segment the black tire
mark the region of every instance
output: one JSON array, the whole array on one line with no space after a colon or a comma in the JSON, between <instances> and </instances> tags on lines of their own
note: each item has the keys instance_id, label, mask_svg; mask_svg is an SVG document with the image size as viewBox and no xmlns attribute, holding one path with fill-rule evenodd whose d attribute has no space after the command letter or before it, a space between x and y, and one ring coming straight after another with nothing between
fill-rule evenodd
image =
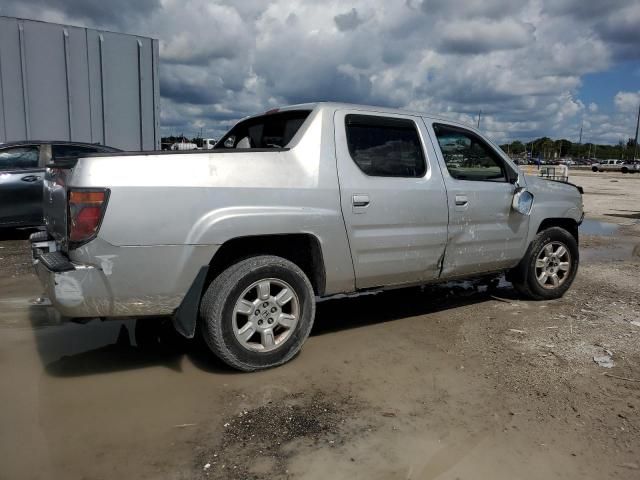
<instances>
[{"instance_id":1,"label":"black tire","mask_svg":"<svg viewBox=\"0 0 640 480\"><path fill-rule=\"evenodd\" d=\"M518 266L508 273L508 278L519 293L528 298L536 300L548 300L560 298L570 287L577 273L579 261L579 251L576 239L565 229L558 227L552 227L538 233ZM536 275L536 262L543 249L551 243L562 244L568 250L570 259L570 270L560 285L556 287L549 286L545 289L539 282Z\"/></svg>"},{"instance_id":2,"label":"black tire","mask_svg":"<svg viewBox=\"0 0 640 480\"><path fill-rule=\"evenodd\" d=\"M629 171L627 167L623 167L621 170L621 171L623 174L627 174Z\"/></svg>"},{"instance_id":3,"label":"black tire","mask_svg":"<svg viewBox=\"0 0 640 480\"><path fill-rule=\"evenodd\" d=\"M264 255L248 258L237 263L226 269L211 282L203 296L200 307L200 326L203 338L212 352L228 365L235 369L247 372L274 367L285 363L296 355L309 335L312 328L315 314L315 296L312 286L304 272L295 264L281 257ZM235 336L233 328L233 311L237 301L245 290L255 282L263 279L276 279L286 282L296 293L300 306L300 313L297 323L288 338L274 350L266 352L256 352L245 348Z\"/></svg>"},{"instance_id":4,"label":"black tire","mask_svg":"<svg viewBox=\"0 0 640 480\"><path fill-rule=\"evenodd\" d=\"M598 172L598 168L596 167L592 167L592 171L594 172Z\"/></svg>"}]
</instances>

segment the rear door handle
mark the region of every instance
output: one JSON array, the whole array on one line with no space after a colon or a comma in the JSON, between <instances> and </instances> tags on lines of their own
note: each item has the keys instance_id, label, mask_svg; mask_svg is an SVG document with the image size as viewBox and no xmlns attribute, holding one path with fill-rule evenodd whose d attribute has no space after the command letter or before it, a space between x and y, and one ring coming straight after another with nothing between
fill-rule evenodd
<instances>
[{"instance_id":1,"label":"rear door handle","mask_svg":"<svg viewBox=\"0 0 640 480\"><path fill-rule=\"evenodd\" d=\"M35 175L27 175L29 176L22 177L21 180L25 182L35 182L40 179L40 177Z\"/></svg>"},{"instance_id":2,"label":"rear door handle","mask_svg":"<svg viewBox=\"0 0 640 480\"><path fill-rule=\"evenodd\" d=\"M369 205L370 201L368 194L354 194L352 197L352 205L354 213L360 213L364 212Z\"/></svg>"},{"instance_id":3,"label":"rear door handle","mask_svg":"<svg viewBox=\"0 0 640 480\"><path fill-rule=\"evenodd\" d=\"M370 201L369 196L365 194L354 194L352 198L353 206L356 207L365 207L369 205Z\"/></svg>"},{"instance_id":4,"label":"rear door handle","mask_svg":"<svg viewBox=\"0 0 640 480\"><path fill-rule=\"evenodd\" d=\"M455 198L455 205L458 206L466 206L468 203L468 198L464 195L456 195Z\"/></svg>"}]
</instances>

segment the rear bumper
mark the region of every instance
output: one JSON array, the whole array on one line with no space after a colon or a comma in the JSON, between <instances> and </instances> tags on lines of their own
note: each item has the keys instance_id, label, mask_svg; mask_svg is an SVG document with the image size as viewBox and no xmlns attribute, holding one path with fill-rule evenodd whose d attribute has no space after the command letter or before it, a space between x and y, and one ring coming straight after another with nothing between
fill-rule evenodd
<instances>
[{"instance_id":1,"label":"rear bumper","mask_svg":"<svg viewBox=\"0 0 640 480\"><path fill-rule=\"evenodd\" d=\"M31 245L34 268L52 304L62 315L73 318L160 316L173 314L180 305L202 266L208 264L218 246L174 246L118 247L98 239L72 252L70 257L58 251L54 241L43 235L31 237Z\"/></svg>"},{"instance_id":2,"label":"rear bumper","mask_svg":"<svg viewBox=\"0 0 640 480\"><path fill-rule=\"evenodd\" d=\"M113 309L113 299L109 297L107 289L102 286L98 271L92 266L77 266L72 270L61 272L56 272L52 270L40 260L34 260L35 270L45 290L45 294L51 301L53 305L62 315L73 318L78 317L94 317L111 316Z\"/></svg>"},{"instance_id":3,"label":"rear bumper","mask_svg":"<svg viewBox=\"0 0 640 480\"><path fill-rule=\"evenodd\" d=\"M32 258L36 273L54 307L63 315L70 317L98 317L111 315L113 310L113 297L109 295L109 287L101 277L100 271L93 266L72 263L69 259L56 249L56 243L47 237L46 232L38 232L30 237L31 244Z\"/></svg>"}]
</instances>

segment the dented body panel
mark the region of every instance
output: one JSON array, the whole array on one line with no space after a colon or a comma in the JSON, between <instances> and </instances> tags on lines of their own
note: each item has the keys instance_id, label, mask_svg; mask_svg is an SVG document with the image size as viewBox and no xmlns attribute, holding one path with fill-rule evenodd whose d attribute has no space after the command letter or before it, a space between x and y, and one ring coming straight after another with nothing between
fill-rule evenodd
<instances>
[{"instance_id":1,"label":"dented body panel","mask_svg":"<svg viewBox=\"0 0 640 480\"><path fill-rule=\"evenodd\" d=\"M535 176L526 176L526 184L527 188L534 196L534 204L529 219L529 231L526 246L532 241L537 233L542 222L548 219L569 219L575 221L577 225L582 221L583 215L583 204L581 194L574 185L568 184L563 182L546 180Z\"/></svg>"},{"instance_id":2,"label":"dented body panel","mask_svg":"<svg viewBox=\"0 0 640 480\"><path fill-rule=\"evenodd\" d=\"M568 218L578 222L582 215L580 195L574 187L520 176L517 183L463 182L449 176L431 127L431 122L448 123L443 119L389 109L338 104L313 104L282 109L309 109L311 113L286 147L267 150L240 149L191 152L141 152L83 157L71 168L63 170L49 169L45 182L45 216L51 241L34 245L35 267L51 301L67 317L108 317L176 314L186 296L197 298L192 288L197 277L201 279L220 248L228 242L253 236L305 234L318 241L322 261L323 295L345 294L360 289L435 282L462 276L504 270L517 265L545 218ZM370 177L355 167L345 143L344 120L346 112L364 112L368 114L409 119L416 124L427 167L423 177L409 179ZM75 248L65 236L68 225L66 199L69 189L107 188L110 194L96 238ZM529 188L535 199L530 217L510 209L516 186ZM51 271L37 259L42 250L59 251L73 266L66 272ZM467 208L459 208L455 201L463 194L470 200ZM517 173L517 167L498 150L508 168ZM364 195L369 203L361 208L354 203Z\"/></svg>"},{"instance_id":3,"label":"dented body panel","mask_svg":"<svg viewBox=\"0 0 640 480\"><path fill-rule=\"evenodd\" d=\"M207 265L219 246L212 245L115 246L99 238L70 252L69 257L76 267L73 271L51 273L40 263L36 263L36 270L45 287L46 293L60 312L69 317L98 317L170 315L177 309L202 265Z\"/></svg>"}]
</instances>

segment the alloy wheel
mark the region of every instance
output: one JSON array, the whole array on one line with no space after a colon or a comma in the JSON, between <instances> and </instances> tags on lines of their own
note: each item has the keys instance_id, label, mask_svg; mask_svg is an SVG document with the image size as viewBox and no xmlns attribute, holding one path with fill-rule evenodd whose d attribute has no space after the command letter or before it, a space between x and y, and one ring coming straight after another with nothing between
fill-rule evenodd
<instances>
[{"instance_id":1,"label":"alloy wheel","mask_svg":"<svg viewBox=\"0 0 640 480\"><path fill-rule=\"evenodd\" d=\"M242 292L235 305L233 312L233 330L238 343L248 350L256 352L268 352L277 348L287 341L292 335L298 322L300 314L300 301L294 289L285 281L273 278L266 278L254 282Z\"/></svg>"},{"instance_id":2,"label":"alloy wheel","mask_svg":"<svg viewBox=\"0 0 640 480\"><path fill-rule=\"evenodd\" d=\"M571 270L571 256L567 247L563 243L555 241L549 243L543 247L537 257L535 267L536 278L541 287L547 289L554 289L560 287L569 277Z\"/></svg>"}]
</instances>

